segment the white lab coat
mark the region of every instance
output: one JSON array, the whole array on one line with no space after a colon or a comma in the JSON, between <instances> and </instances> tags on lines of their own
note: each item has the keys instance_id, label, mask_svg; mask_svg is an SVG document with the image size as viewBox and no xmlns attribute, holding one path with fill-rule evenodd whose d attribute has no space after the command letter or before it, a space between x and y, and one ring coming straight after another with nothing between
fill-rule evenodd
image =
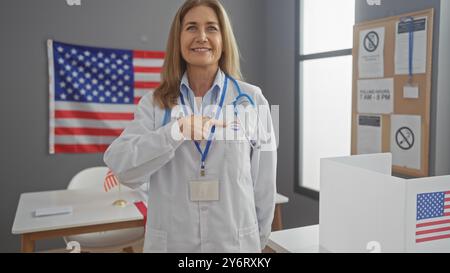
<instances>
[{"instance_id":1,"label":"white lab coat","mask_svg":"<svg viewBox=\"0 0 450 273\"><path fill-rule=\"evenodd\" d=\"M173 124L177 121L173 119L163 127L164 111L153 103L153 94L149 93L141 99L136 111L134 120L110 146L105 153L104 160L108 167L112 169L122 183L133 188L139 187L144 183L150 183L148 194L148 212L144 248L144 252L260 252L267 242L271 229L275 205L276 183L276 149L269 151L253 150L247 141L216 141L212 143L206 162L206 175L213 175L219 179L219 201L190 202L188 181L198 177L200 168L200 155L191 140L174 140L171 136L171 130L180 130ZM251 96L257 105L269 105L258 87L239 81L240 88ZM224 105L230 104L237 94L234 85L229 81Z\"/></svg>"}]
</instances>

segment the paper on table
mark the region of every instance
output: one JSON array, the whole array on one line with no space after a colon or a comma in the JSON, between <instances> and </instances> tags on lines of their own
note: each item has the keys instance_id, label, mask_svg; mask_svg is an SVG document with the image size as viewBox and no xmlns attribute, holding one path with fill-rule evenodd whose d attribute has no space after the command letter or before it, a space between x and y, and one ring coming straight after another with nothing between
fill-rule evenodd
<instances>
[{"instance_id":1,"label":"paper on table","mask_svg":"<svg viewBox=\"0 0 450 273\"><path fill-rule=\"evenodd\" d=\"M381 116L377 115L373 116L365 115L358 115L357 144L357 154L362 154L381 153L382 149L382 131Z\"/></svg>"},{"instance_id":2,"label":"paper on table","mask_svg":"<svg viewBox=\"0 0 450 273\"><path fill-rule=\"evenodd\" d=\"M394 86L394 82L393 78L386 78L388 79L368 80L358 80L358 113L374 113L389 114L393 112L393 108L394 106L393 102L394 98L393 94Z\"/></svg>"},{"instance_id":3,"label":"paper on table","mask_svg":"<svg viewBox=\"0 0 450 273\"><path fill-rule=\"evenodd\" d=\"M413 74L426 73L426 62L427 40L427 17L422 17L414 19L413 50ZM396 27L396 35L395 58L395 74L400 75L409 75L409 34L410 24L409 20L404 22L397 22Z\"/></svg>"},{"instance_id":4,"label":"paper on table","mask_svg":"<svg viewBox=\"0 0 450 273\"><path fill-rule=\"evenodd\" d=\"M70 206L65 206L63 207L56 207L40 208L36 209L34 215L36 217L48 216L55 215L65 214L69 214L73 212L73 208Z\"/></svg>"},{"instance_id":5,"label":"paper on table","mask_svg":"<svg viewBox=\"0 0 450 273\"><path fill-rule=\"evenodd\" d=\"M359 78L379 78L384 77L384 49L385 27L380 28L372 29L365 30L360 32L358 65L359 71Z\"/></svg>"},{"instance_id":6,"label":"paper on table","mask_svg":"<svg viewBox=\"0 0 450 273\"><path fill-rule=\"evenodd\" d=\"M393 158L393 165L419 170L421 166L421 117L413 115L391 115L391 150Z\"/></svg>"}]
</instances>

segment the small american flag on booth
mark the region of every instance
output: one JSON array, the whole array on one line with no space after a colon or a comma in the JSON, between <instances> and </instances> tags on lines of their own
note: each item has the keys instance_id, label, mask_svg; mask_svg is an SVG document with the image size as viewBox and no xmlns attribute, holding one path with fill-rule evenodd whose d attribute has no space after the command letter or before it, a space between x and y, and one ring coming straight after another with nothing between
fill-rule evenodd
<instances>
[{"instance_id":1,"label":"small american flag on booth","mask_svg":"<svg viewBox=\"0 0 450 273\"><path fill-rule=\"evenodd\" d=\"M104 185L104 190L107 192L112 188L119 185L119 183L118 179L113 173L111 170L108 170L108 171L105 178Z\"/></svg>"},{"instance_id":2,"label":"small american flag on booth","mask_svg":"<svg viewBox=\"0 0 450 273\"><path fill-rule=\"evenodd\" d=\"M112 141L119 136L128 123L133 119L135 108L141 97L153 90L160 84L160 74L164 59L164 52L154 51L125 50L74 45L48 40L50 108L49 135L49 153L89 153L104 152Z\"/></svg>"},{"instance_id":3,"label":"small american flag on booth","mask_svg":"<svg viewBox=\"0 0 450 273\"><path fill-rule=\"evenodd\" d=\"M417 195L416 225L416 243L423 243L433 241L446 239L450 242L450 191L443 191L445 192L423 193Z\"/></svg>"}]
</instances>

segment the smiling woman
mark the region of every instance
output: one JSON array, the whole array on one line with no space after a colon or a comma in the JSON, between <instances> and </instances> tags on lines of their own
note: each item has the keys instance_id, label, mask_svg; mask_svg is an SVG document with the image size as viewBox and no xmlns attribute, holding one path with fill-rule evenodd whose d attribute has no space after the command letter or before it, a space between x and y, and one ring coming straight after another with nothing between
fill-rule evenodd
<instances>
[{"instance_id":1,"label":"smiling woman","mask_svg":"<svg viewBox=\"0 0 450 273\"><path fill-rule=\"evenodd\" d=\"M276 155L275 138L270 113L266 113L268 128L267 132L271 132L272 148L263 149L251 143L261 143L262 133L251 140L243 138L245 123L238 127L234 122L240 121L237 111L230 117L227 110L238 104L238 100L248 101L261 109L269 109L268 103L259 88L242 81L239 66L239 54L229 20L223 7L217 0L187 0L176 15L171 27L162 74L162 83L155 91L144 96L140 101L132 122L110 146L104 156L105 163L110 167L122 183L131 187L136 187L144 183L150 183L148 194L149 201L144 252L260 252L266 245L271 229L275 205ZM228 136L242 136L223 140L218 131L227 131L227 124L232 125ZM263 123L254 125L256 132L262 132Z\"/></svg>"},{"instance_id":2,"label":"smiling woman","mask_svg":"<svg viewBox=\"0 0 450 273\"><path fill-rule=\"evenodd\" d=\"M215 73L218 67L218 63L221 57L222 51L222 39L220 27L217 17L213 9L205 6L197 6L199 7L192 8L185 16L182 23L181 40L181 51L183 59L189 64L188 69L191 73L197 70L202 70L211 73Z\"/></svg>"},{"instance_id":3,"label":"smiling woman","mask_svg":"<svg viewBox=\"0 0 450 273\"><path fill-rule=\"evenodd\" d=\"M203 97L208 90L212 83L207 80L209 79L213 80L218 68L218 64L222 54L222 36L217 16L212 8L205 6L197 6L188 11L185 16L182 23L181 40L181 50L182 56L187 64L187 72L191 85L196 97ZM199 81L194 81L193 78L200 79Z\"/></svg>"},{"instance_id":4,"label":"smiling woman","mask_svg":"<svg viewBox=\"0 0 450 273\"><path fill-rule=\"evenodd\" d=\"M212 64L216 63L221 70L228 75L241 81L242 77L240 69L239 51L228 16L222 5L218 1L212 0L193 0L191 1L186 1L176 14L172 24L167 44L166 55L161 76L161 84L155 91L154 98L161 108L171 108L176 105L179 95L179 86L184 73L191 64L191 68L201 66L201 64ZM194 56L193 51L196 47L198 51L209 49L207 53ZM217 72L210 68L211 71Z\"/></svg>"}]
</instances>

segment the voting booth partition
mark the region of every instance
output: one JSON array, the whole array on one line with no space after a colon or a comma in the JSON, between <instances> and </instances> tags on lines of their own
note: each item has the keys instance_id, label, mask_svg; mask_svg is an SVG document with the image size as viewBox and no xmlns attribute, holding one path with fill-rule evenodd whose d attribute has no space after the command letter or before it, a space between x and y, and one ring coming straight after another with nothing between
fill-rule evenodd
<instances>
[{"instance_id":1,"label":"voting booth partition","mask_svg":"<svg viewBox=\"0 0 450 273\"><path fill-rule=\"evenodd\" d=\"M421 11L359 23L354 26L352 104L352 155L390 152L393 156L393 169L395 173L415 177L425 177L429 175L429 158L431 98L434 10L429 9Z\"/></svg>"},{"instance_id":2,"label":"voting booth partition","mask_svg":"<svg viewBox=\"0 0 450 273\"><path fill-rule=\"evenodd\" d=\"M377 245L381 252L450 252L450 176L406 179L391 176L392 157L390 153L362 155L338 158L327 158L321 160L320 181L320 215L319 236L320 246L329 252L368 252L370 246Z\"/></svg>"}]
</instances>

